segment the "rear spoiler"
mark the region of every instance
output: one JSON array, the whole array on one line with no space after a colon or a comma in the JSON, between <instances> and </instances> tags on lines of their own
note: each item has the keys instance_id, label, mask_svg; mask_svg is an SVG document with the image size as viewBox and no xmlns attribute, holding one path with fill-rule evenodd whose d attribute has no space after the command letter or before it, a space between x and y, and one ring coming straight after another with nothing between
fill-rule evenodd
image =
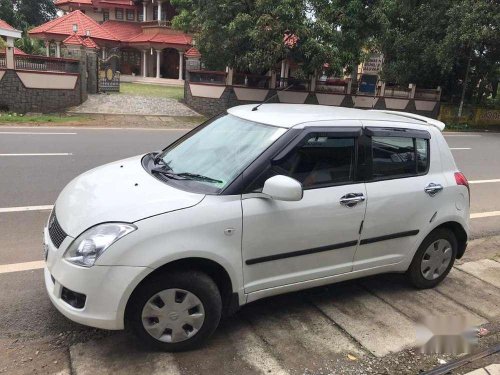
<instances>
[{"instance_id":1,"label":"rear spoiler","mask_svg":"<svg viewBox=\"0 0 500 375\"><path fill-rule=\"evenodd\" d=\"M442 131L444 130L446 125L442 122L431 118L415 114L406 112L395 111L385 110L372 110L372 111L391 115L403 117L423 122L427 124L435 127Z\"/></svg>"}]
</instances>

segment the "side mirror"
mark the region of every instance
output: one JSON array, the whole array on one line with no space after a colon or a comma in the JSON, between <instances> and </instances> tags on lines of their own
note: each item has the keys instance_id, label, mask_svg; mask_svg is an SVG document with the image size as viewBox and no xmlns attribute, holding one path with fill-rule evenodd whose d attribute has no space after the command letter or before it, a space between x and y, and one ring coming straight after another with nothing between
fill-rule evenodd
<instances>
[{"instance_id":1,"label":"side mirror","mask_svg":"<svg viewBox=\"0 0 500 375\"><path fill-rule=\"evenodd\" d=\"M301 183L294 179L286 176L280 175L272 177L265 181L262 193L276 200L287 201L300 201L303 196L303 189Z\"/></svg>"}]
</instances>

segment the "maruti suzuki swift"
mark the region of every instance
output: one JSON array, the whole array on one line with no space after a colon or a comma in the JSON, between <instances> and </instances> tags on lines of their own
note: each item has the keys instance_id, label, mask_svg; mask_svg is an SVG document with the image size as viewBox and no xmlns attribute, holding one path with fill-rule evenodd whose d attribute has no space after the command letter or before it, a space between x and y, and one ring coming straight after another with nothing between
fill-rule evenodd
<instances>
[{"instance_id":1,"label":"maruti suzuki swift","mask_svg":"<svg viewBox=\"0 0 500 375\"><path fill-rule=\"evenodd\" d=\"M160 152L153 152L108 164L89 171L72 180L60 194L44 230L45 252L45 284L50 299L60 312L75 322L108 330L130 329L146 342L168 351L192 349L205 342L218 326L220 319L248 303L266 297L375 274L392 272L405 273L415 288L432 288L441 282L466 249L469 229L469 191L467 178L458 170L442 133L445 124L432 119L407 113L341 108L313 105L265 104L257 108L251 105L235 107L196 128Z\"/></svg>"}]
</instances>

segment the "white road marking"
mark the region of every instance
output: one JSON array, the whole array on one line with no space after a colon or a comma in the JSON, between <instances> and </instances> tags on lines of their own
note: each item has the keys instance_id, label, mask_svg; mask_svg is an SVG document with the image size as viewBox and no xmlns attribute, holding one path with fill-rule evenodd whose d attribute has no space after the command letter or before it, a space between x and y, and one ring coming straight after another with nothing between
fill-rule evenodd
<instances>
[{"instance_id":1,"label":"white road marking","mask_svg":"<svg viewBox=\"0 0 500 375\"><path fill-rule=\"evenodd\" d=\"M500 179L491 179L489 180L475 180L469 181L469 184L478 184L491 183L495 183L500 182Z\"/></svg>"},{"instance_id":2,"label":"white road marking","mask_svg":"<svg viewBox=\"0 0 500 375\"><path fill-rule=\"evenodd\" d=\"M4 274L9 273L25 271L41 269L43 269L45 265L45 261L34 261L32 262L26 262L22 263L10 264L0 265L0 274Z\"/></svg>"},{"instance_id":3,"label":"white road marking","mask_svg":"<svg viewBox=\"0 0 500 375\"><path fill-rule=\"evenodd\" d=\"M59 130L63 130L67 129L72 130L125 130L150 131L183 131L187 132L193 129L191 128L130 128L108 127L68 127L58 126L57 129ZM33 129L33 127L4 127L7 129ZM55 129L55 127L47 127L37 126L36 129Z\"/></svg>"},{"instance_id":4,"label":"white road marking","mask_svg":"<svg viewBox=\"0 0 500 375\"><path fill-rule=\"evenodd\" d=\"M473 219L481 218L492 217L500 216L500 211L490 211L492 212L488 212L476 213L470 214L470 218Z\"/></svg>"},{"instance_id":5,"label":"white road marking","mask_svg":"<svg viewBox=\"0 0 500 375\"><path fill-rule=\"evenodd\" d=\"M70 153L27 153L25 154L0 154L0 157L19 156L71 156L74 154Z\"/></svg>"},{"instance_id":6,"label":"white road marking","mask_svg":"<svg viewBox=\"0 0 500 375\"><path fill-rule=\"evenodd\" d=\"M14 135L77 135L77 133L71 133L67 132L63 133L49 132L0 132L0 134L4 134L9 135L7 134Z\"/></svg>"},{"instance_id":7,"label":"white road marking","mask_svg":"<svg viewBox=\"0 0 500 375\"><path fill-rule=\"evenodd\" d=\"M0 213L24 212L29 211L38 211L51 210L53 209L53 205L45 205L41 206L36 206L18 207L14 207L0 208Z\"/></svg>"},{"instance_id":8,"label":"white road marking","mask_svg":"<svg viewBox=\"0 0 500 375\"><path fill-rule=\"evenodd\" d=\"M448 134L444 133L442 134L446 137L482 137L482 135L474 134Z\"/></svg>"},{"instance_id":9,"label":"white road marking","mask_svg":"<svg viewBox=\"0 0 500 375\"><path fill-rule=\"evenodd\" d=\"M471 150L471 148L450 148L450 150Z\"/></svg>"}]
</instances>

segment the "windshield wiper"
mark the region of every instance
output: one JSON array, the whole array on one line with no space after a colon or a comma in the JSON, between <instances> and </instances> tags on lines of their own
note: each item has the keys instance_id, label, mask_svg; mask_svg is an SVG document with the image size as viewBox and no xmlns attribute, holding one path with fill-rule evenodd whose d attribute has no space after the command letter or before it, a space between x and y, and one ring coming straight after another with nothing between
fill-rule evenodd
<instances>
[{"instance_id":1,"label":"windshield wiper","mask_svg":"<svg viewBox=\"0 0 500 375\"><path fill-rule=\"evenodd\" d=\"M170 165L169 167L168 162L167 164L161 156L163 154L160 152L154 157L153 161L154 165L159 165L159 164L163 165L166 169L171 170Z\"/></svg>"},{"instance_id":2,"label":"windshield wiper","mask_svg":"<svg viewBox=\"0 0 500 375\"><path fill-rule=\"evenodd\" d=\"M185 172L187 173L179 173L175 175L178 176L183 177L189 179L202 181L212 183L223 183L223 181L219 180L206 176L201 175L199 174L189 173Z\"/></svg>"},{"instance_id":3,"label":"windshield wiper","mask_svg":"<svg viewBox=\"0 0 500 375\"><path fill-rule=\"evenodd\" d=\"M162 168L154 168L150 170L153 173L157 173L162 175L168 178L178 180L187 180L184 177L177 174L171 172Z\"/></svg>"}]
</instances>

